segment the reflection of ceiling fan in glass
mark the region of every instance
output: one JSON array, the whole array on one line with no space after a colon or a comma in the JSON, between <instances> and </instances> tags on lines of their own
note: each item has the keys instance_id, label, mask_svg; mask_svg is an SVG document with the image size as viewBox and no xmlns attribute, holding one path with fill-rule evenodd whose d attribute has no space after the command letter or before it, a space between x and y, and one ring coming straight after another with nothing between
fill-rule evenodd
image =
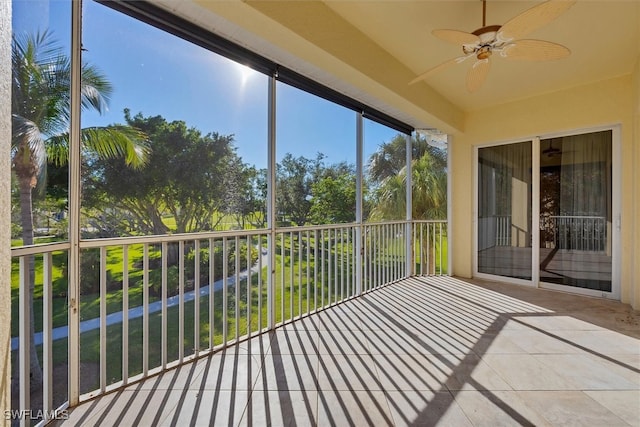
<instances>
[{"instance_id":1,"label":"reflection of ceiling fan in glass","mask_svg":"<svg viewBox=\"0 0 640 427\"><path fill-rule=\"evenodd\" d=\"M562 148L563 143L561 138L556 138L554 139L549 139L548 142L549 146L541 151L541 155L549 158L560 157L564 154L574 153L576 150L567 150ZM559 142L560 147L554 146L554 142ZM567 155L562 159L567 161ZM542 141L543 145L547 140ZM571 149L571 146L567 147Z\"/></svg>"},{"instance_id":2,"label":"reflection of ceiling fan in glass","mask_svg":"<svg viewBox=\"0 0 640 427\"><path fill-rule=\"evenodd\" d=\"M549 140L549 147L543 150L542 151L542 155L544 155L549 157L553 157L562 155L562 150L553 146L553 140Z\"/></svg>"},{"instance_id":3,"label":"reflection of ceiling fan in glass","mask_svg":"<svg viewBox=\"0 0 640 427\"><path fill-rule=\"evenodd\" d=\"M447 29L437 29L432 31L433 35L445 41L461 45L464 55L447 61L429 70L412 80L409 84L413 84L455 64L459 64L471 57L476 57L476 61L468 71L466 79L466 85L469 92L473 92L480 88L486 79L490 66L490 58L493 53L498 53L500 57L516 60L541 61L560 59L570 55L570 50L565 46L547 41L520 38L549 23L558 17L573 5L577 0L550 0L536 6L516 16L503 25L492 25L486 26L486 0L482 0L483 6L482 28L469 33L463 31Z\"/></svg>"}]
</instances>

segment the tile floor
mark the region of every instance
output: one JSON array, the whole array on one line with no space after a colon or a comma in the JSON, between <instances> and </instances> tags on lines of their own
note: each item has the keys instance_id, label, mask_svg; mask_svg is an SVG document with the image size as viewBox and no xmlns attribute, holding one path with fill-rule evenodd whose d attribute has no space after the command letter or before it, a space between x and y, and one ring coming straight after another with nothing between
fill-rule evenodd
<instances>
[{"instance_id":1,"label":"tile floor","mask_svg":"<svg viewBox=\"0 0 640 427\"><path fill-rule=\"evenodd\" d=\"M406 279L222 351L73 408L63 425L127 426L291 425L350 426L375 425L511 426L516 425L555 426L640 426L640 313L621 303L496 283L431 277Z\"/></svg>"}]
</instances>

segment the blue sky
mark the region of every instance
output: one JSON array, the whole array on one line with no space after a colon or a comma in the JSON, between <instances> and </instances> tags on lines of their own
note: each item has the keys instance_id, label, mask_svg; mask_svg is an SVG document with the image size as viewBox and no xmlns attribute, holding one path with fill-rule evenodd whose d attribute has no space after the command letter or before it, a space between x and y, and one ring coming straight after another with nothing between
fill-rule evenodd
<instances>
[{"instance_id":1,"label":"blue sky","mask_svg":"<svg viewBox=\"0 0 640 427\"><path fill-rule=\"evenodd\" d=\"M83 14L83 59L99 68L114 86L109 113L100 116L92 112L83 112L82 127L97 126L123 122L123 110L128 107L134 115L140 111L144 116L161 115L168 120L181 120L205 133L233 134L238 152L244 162L266 168L267 108L267 77L222 57L89 0L85 0ZM297 156L314 157L319 151L326 155L326 162L334 163L342 161L355 162L355 113L316 97L279 83L277 87L277 159L282 158L287 151ZM62 45L69 46L70 2L58 0L13 0L14 32L22 32L50 28ZM371 154L382 143L390 140L397 132L372 122L365 121L365 156Z\"/></svg>"}]
</instances>

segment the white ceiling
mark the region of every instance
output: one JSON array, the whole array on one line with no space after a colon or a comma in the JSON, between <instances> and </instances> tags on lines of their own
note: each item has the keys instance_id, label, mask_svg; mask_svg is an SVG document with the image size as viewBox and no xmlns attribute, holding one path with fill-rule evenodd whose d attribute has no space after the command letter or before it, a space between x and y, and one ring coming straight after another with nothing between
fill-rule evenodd
<instances>
[{"instance_id":1,"label":"white ceiling","mask_svg":"<svg viewBox=\"0 0 640 427\"><path fill-rule=\"evenodd\" d=\"M630 74L640 57L640 0L580 0L557 19L526 37L551 41L567 46L573 52L568 58L547 62L511 62L494 55L488 79L476 93L466 91L465 77L472 60L459 64L410 87L408 83L412 78L442 62L461 55L461 47L439 40L430 33L434 28L455 29L470 32L482 26L482 2L478 0L431 0L335 1L305 0L295 1L225 0L156 0L164 7L290 68L294 69L419 127L434 125L445 129L460 129L464 113L541 94ZM540 3L535 1L497 1L487 0L487 25L501 25L520 13Z\"/></svg>"}]
</instances>

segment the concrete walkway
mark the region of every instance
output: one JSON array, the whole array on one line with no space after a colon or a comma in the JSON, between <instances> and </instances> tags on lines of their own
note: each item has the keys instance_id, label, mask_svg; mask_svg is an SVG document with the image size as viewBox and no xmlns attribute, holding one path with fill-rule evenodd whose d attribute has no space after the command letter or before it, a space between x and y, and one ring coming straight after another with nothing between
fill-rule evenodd
<instances>
[{"instance_id":1,"label":"concrete walkway","mask_svg":"<svg viewBox=\"0 0 640 427\"><path fill-rule=\"evenodd\" d=\"M80 333L82 333L100 328L100 318L94 318L80 322ZM68 334L68 327L66 325L52 329L52 340L57 340L67 338ZM111 313L106 316L106 322L108 326L123 322L123 312L119 311ZM144 306L138 306L128 309L128 316L129 320L142 317L144 313ZM159 300L149 304L148 309L149 314L161 311L163 302ZM179 294L171 297L167 298L167 308L179 305ZM193 301L195 297L195 291L189 291L184 293L184 302ZM223 288L225 279L221 279L214 282L213 287L215 292ZM200 286L199 292L201 297L209 294L210 290L210 285ZM41 331L34 334L35 345L41 345L43 340L43 335ZM19 349L19 337L12 337L11 342L11 347L12 351ZM267 250L262 247L262 262L261 264L264 268L267 264ZM235 285L236 275L231 275L226 280L227 286L231 287ZM246 280L248 273L246 269L238 274L240 281ZM257 261L251 269L251 274L257 273L259 264Z\"/></svg>"}]
</instances>

